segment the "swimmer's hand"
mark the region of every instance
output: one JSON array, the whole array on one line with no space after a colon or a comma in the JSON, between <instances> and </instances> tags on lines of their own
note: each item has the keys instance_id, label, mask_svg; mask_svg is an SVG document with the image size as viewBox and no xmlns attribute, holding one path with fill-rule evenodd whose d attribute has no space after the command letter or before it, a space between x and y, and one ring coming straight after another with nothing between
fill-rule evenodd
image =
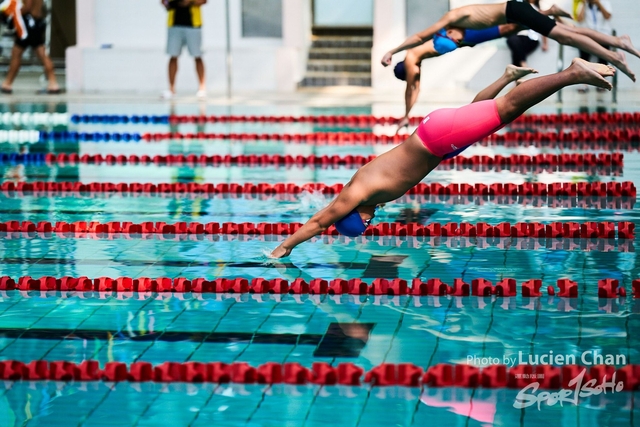
<instances>
[{"instance_id":1,"label":"swimmer's hand","mask_svg":"<svg viewBox=\"0 0 640 427\"><path fill-rule=\"evenodd\" d=\"M282 258L287 256L291 253L291 249L285 248L281 245L274 249L268 257L273 259L277 259Z\"/></svg>"},{"instance_id":2,"label":"swimmer's hand","mask_svg":"<svg viewBox=\"0 0 640 427\"><path fill-rule=\"evenodd\" d=\"M386 67L387 66L391 64L392 60L392 54L391 52L387 52L383 57L381 61L382 65Z\"/></svg>"},{"instance_id":3,"label":"swimmer's hand","mask_svg":"<svg viewBox=\"0 0 640 427\"><path fill-rule=\"evenodd\" d=\"M401 119L399 121L397 125L396 135L398 134L401 129L408 126L410 122L409 118L405 116Z\"/></svg>"}]
</instances>

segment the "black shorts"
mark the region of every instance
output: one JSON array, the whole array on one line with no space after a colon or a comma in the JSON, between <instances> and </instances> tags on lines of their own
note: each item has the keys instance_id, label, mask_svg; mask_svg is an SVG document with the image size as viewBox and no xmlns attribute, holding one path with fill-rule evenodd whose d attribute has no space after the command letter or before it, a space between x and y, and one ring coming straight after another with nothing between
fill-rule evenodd
<instances>
[{"instance_id":1,"label":"black shorts","mask_svg":"<svg viewBox=\"0 0 640 427\"><path fill-rule=\"evenodd\" d=\"M28 33L27 39L21 40L16 37L15 44L25 49L32 46L33 48L44 45L46 40L46 21L43 19L36 19L26 13L23 17Z\"/></svg>"},{"instance_id":2,"label":"black shorts","mask_svg":"<svg viewBox=\"0 0 640 427\"><path fill-rule=\"evenodd\" d=\"M556 25L555 20L542 14L537 11L526 1L511 0L507 2L505 14L508 23L515 23L533 30L544 36L548 36L551 31Z\"/></svg>"}]
</instances>

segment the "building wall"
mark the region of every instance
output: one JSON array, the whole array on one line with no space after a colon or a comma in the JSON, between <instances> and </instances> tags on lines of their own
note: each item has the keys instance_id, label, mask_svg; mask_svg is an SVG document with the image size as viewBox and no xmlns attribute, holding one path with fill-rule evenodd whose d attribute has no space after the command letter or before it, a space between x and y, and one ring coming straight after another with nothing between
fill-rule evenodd
<instances>
[{"instance_id":1,"label":"building wall","mask_svg":"<svg viewBox=\"0 0 640 427\"><path fill-rule=\"evenodd\" d=\"M67 86L69 91L108 92L159 92L167 87L167 57L164 52L166 41L166 13L157 0L83 0L77 2L77 46L67 49ZM241 0L229 0L232 55L232 91L294 91L304 75L311 34L311 0L282 0L282 38L242 38ZM373 9L374 41L372 51L372 85L375 90L402 91L405 84L394 78L391 67L384 68L379 61L385 52L401 43L421 21L426 26L439 19L449 2L456 5L468 3L489 2L493 0L429 0L429 7L417 0L375 0ZM472 48L466 48L423 63L422 85L423 91L465 87L475 90L483 87L498 75L509 61L509 51L503 39ZM227 88L226 61L226 13L224 0L210 0L203 8L203 44L208 88L211 93L224 93ZM628 34L640 47L640 27L637 12L639 8L637 0L611 0L613 7L613 25L620 34ZM195 93L197 86L193 62L185 51L180 59L177 87L179 93ZM536 52L528 61L543 74L556 71L558 45L551 40L549 53ZM638 87L621 72L618 80L620 91ZM627 54L630 67L640 74L640 59ZM575 49L566 47L564 51L565 65L578 53ZM570 11L572 0L556 0L557 4ZM394 63L404 59L403 53L394 56Z\"/></svg>"},{"instance_id":2,"label":"building wall","mask_svg":"<svg viewBox=\"0 0 640 427\"><path fill-rule=\"evenodd\" d=\"M167 32L167 14L158 0L81 0L77 6L78 23L77 27L78 41L76 46L67 50L67 87L69 91L102 92L123 92L138 93L167 89L167 68L168 58L165 52ZM229 0L232 70L232 90L293 91L302 78L310 39L311 17L310 0L282 0L282 38L246 38L242 36L242 0ZM203 22L203 59L205 63L208 90L213 93L227 91L226 60L226 17L225 0L211 0L202 8ZM180 59L176 86L178 93L196 93L197 83L194 64L185 49Z\"/></svg>"},{"instance_id":3,"label":"building wall","mask_svg":"<svg viewBox=\"0 0 640 427\"><path fill-rule=\"evenodd\" d=\"M421 85L423 91L460 88L468 88L475 91L484 88L503 72L504 68L510 61L510 53L505 41L501 39L472 48L464 48L438 58L426 60L422 64ZM401 10L406 10L407 15L417 13L424 14L423 8L412 0L377 0L375 12L383 17L387 14L394 17L390 19L374 17L374 47L372 65L373 87L379 90L403 91L406 84L394 78L391 67L385 68L380 65L380 59L385 52L398 45L408 36L407 26L399 16ZM618 34L628 34L635 43L636 47L640 46L640 21L637 16L640 6L637 0L610 0L613 8L612 26L616 29ZM529 65L539 70L541 75L553 73L557 70L559 44L550 39L548 52L536 51L528 60ZM640 88L622 73L618 72L618 90L627 90ZM572 58L578 56L577 49L565 46L563 53L564 60L563 67L568 66ZM640 76L640 59L627 53L627 59L631 68ZM545 0L549 3L555 3L570 12L572 5L572 0L557 0L552 2ZM451 0L451 4L460 5L484 2L498 2L485 0ZM441 10L425 19L425 27L434 22L441 16ZM394 56L394 64L404 58L404 54L400 53ZM403 9L408 6L414 8L410 10Z\"/></svg>"}]
</instances>

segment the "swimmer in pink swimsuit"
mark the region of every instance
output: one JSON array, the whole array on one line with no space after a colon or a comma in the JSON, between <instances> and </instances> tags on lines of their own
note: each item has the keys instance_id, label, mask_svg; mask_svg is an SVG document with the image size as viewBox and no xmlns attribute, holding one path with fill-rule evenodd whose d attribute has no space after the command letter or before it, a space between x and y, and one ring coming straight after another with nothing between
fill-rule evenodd
<instances>
[{"instance_id":1,"label":"swimmer in pink swimsuit","mask_svg":"<svg viewBox=\"0 0 640 427\"><path fill-rule=\"evenodd\" d=\"M317 213L295 233L289 237L269 255L275 259L289 255L295 246L327 230L333 223L341 234L356 237L364 232L372 219L378 205L397 199L418 183L445 159L456 155L474 143L481 140L517 118L532 106L542 101L564 87L577 84L587 84L611 90L611 84L604 78L614 74L615 69L606 65L590 63L576 58L568 68L558 73L528 80L510 91L507 95L494 99L505 86L533 70L508 66L503 76L478 94L472 104L458 108L436 110L424 118L416 131L406 141L378 157L359 169L337 197L326 207Z\"/></svg>"}]
</instances>

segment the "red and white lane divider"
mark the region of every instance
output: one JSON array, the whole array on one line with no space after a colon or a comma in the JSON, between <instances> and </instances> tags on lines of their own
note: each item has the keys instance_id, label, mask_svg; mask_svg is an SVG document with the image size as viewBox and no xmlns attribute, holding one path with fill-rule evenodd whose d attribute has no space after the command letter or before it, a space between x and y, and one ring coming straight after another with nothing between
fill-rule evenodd
<instances>
[{"instance_id":1,"label":"red and white lane divider","mask_svg":"<svg viewBox=\"0 0 640 427\"><path fill-rule=\"evenodd\" d=\"M486 279L475 279L468 283L461 279L455 279L451 287L438 278L433 278L424 282L417 278L409 282L403 279L375 279L370 283L357 279L336 279L330 280L314 279L309 282L299 279L290 282L282 278L272 279L256 278L249 280L245 278L218 278L210 280L203 278L192 279L160 277L161 278L102 277L91 279L85 276L79 277L66 276L59 278L45 276L35 279L30 276L21 276L17 281L9 276L0 276L0 291L18 290L23 291L105 292L214 293L259 294L366 295L461 296L491 296L514 297L520 295L526 297L543 297L542 280L534 279L522 282L519 287L516 279L506 278L494 284ZM546 289L546 295L564 298L578 298L578 283L567 278L557 280L556 287L549 285ZM619 280L607 278L599 280L597 293L599 298L611 298L626 297L627 293L625 287L619 287ZM632 282L633 298L640 298L640 278Z\"/></svg>"},{"instance_id":2,"label":"red and white lane divider","mask_svg":"<svg viewBox=\"0 0 640 427\"><path fill-rule=\"evenodd\" d=\"M169 115L168 120L170 124L193 123L264 123L303 123L324 124L332 126L341 125L356 126L393 125L397 123L399 118L387 116L355 115L278 116L232 115L226 116ZM573 113L551 114L529 114L521 116L512 123L548 125L553 124L586 124L595 125L618 124L633 124L640 123L640 113L620 112L613 113ZM411 117L409 122L413 125L417 125L425 117Z\"/></svg>"},{"instance_id":3,"label":"red and white lane divider","mask_svg":"<svg viewBox=\"0 0 640 427\"><path fill-rule=\"evenodd\" d=\"M491 247L507 250L518 250L533 251L538 250L588 252L635 252L634 239L625 239L619 240L604 238L540 238L528 237L524 238L504 237L424 236L417 237L397 236L367 236L367 241L374 242L380 245L418 249L428 246L437 247L442 246L454 249L473 247L480 249ZM0 232L0 238L8 240L43 239L90 239L95 240L144 239L199 242L203 241L216 242L263 242L267 245L272 245L276 242L284 240L288 235L224 234L157 234L95 233L91 232L83 233L57 232L18 232L4 233ZM340 235L320 235L310 239L310 242L320 242L331 245L337 243L343 244L353 239Z\"/></svg>"},{"instance_id":4,"label":"red and white lane divider","mask_svg":"<svg viewBox=\"0 0 640 427\"><path fill-rule=\"evenodd\" d=\"M116 382L154 382L165 383L182 382L191 383L298 384L361 386L367 384L371 386L438 387L482 388L493 389L522 389L536 382L540 388L550 390L565 388L573 389L570 383L581 376L583 385L592 380L595 386L611 381L611 392L632 391L640 387L640 365L626 365L618 369L610 365L596 365L588 367L569 365L558 367L550 365L518 365L511 367L501 364L481 368L468 364L439 364L429 367L426 371L421 367L408 363L379 365L366 372L364 368L351 363L341 363L335 366L322 362L315 362L310 369L296 363L281 363L270 362L254 367L244 362L236 362L229 364L218 362L205 363L197 362L165 362L155 366L147 362L135 362L128 365L121 362L108 362L101 368L98 361L88 359L78 364L65 361L34 361L27 363L14 360L0 361L0 379L7 381L37 381L86 382L93 381Z\"/></svg>"},{"instance_id":5,"label":"red and white lane divider","mask_svg":"<svg viewBox=\"0 0 640 427\"><path fill-rule=\"evenodd\" d=\"M382 223L369 226L365 232L364 236L378 236L451 237L455 236L472 237L555 238L594 239L634 239L635 224L631 222L587 222L583 223L571 222L554 222L546 224L536 222L526 223L511 223L505 222L495 225L483 222L473 223L430 223L425 225L417 224ZM8 221L0 224L0 233L53 233L75 237L84 237L88 234L108 234L175 235L180 234L193 235L210 234L289 235L294 233L303 225L299 223L218 223L178 222L174 224L163 222L150 222L137 223L116 221L107 223L79 221L71 223L42 221L35 223L28 221ZM338 231L332 225L323 235L339 236Z\"/></svg>"},{"instance_id":6,"label":"red and white lane divider","mask_svg":"<svg viewBox=\"0 0 640 427\"><path fill-rule=\"evenodd\" d=\"M73 165L78 164L146 164L169 165L209 165L236 164L245 166L298 165L363 165L375 159L375 155L364 156L358 155L341 156L337 155L303 156L281 155L277 154L249 155L186 155L182 154L174 155L156 155L152 157L147 155L107 155L97 154L93 155L85 154L81 156L76 153L61 153L57 154L49 153L44 156L44 161L48 164L60 163ZM546 165L567 167L576 166L609 166L614 167L623 165L623 155L619 153L602 153L596 154L586 153L584 154L564 154L556 155L552 154L496 156L477 155L467 157L459 156L443 161L442 164L469 165Z\"/></svg>"},{"instance_id":7,"label":"red and white lane divider","mask_svg":"<svg viewBox=\"0 0 640 427\"><path fill-rule=\"evenodd\" d=\"M326 146L388 144L398 144L406 140L409 135L389 135L358 132L322 132L302 134L296 133L247 133L166 132L162 133L146 133L140 134L140 139L149 142L157 142L171 140L230 140L243 142L270 141L319 146ZM541 143L601 142L614 146L619 143L625 143L640 142L640 130L635 128L611 129L568 130L564 132L554 131L527 131L521 132L511 131L493 134L482 140L499 143L510 142L515 142L526 145ZM123 139L121 134L104 134L99 140L119 141ZM41 134L39 138L43 141L53 139L55 135ZM66 139L75 139L72 135ZM79 134L77 138L82 139Z\"/></svg>"},{"instance_id":8,"label":"red and white lane divider","mask_svg":"<svg viewBox=\"0 0 640 427\"><path fill-rule=\"evenodd\" d=\"M309 183L301 185L290 183L271 184L267 183L223 183L215 184L185 183L120 183L98 182L91 183L69 182L47 182L41 181L16 183L8 181L0 184L0 191L21 193L34 192L51 194L62 193L112 193L135 194L184 194L188 193L209 194L299 194L306 191L334 195L340 193L345 185L340 183L331 185L320 183ZM616 182L526 183L519 184L507 183L481 184L463 184L454 183L445 185L438 183L419 183L408 191L407 195L452 195L475 196L540 196L563 197L636 197L637 191L633 181Z\"/></svg>"}]
</instances>

